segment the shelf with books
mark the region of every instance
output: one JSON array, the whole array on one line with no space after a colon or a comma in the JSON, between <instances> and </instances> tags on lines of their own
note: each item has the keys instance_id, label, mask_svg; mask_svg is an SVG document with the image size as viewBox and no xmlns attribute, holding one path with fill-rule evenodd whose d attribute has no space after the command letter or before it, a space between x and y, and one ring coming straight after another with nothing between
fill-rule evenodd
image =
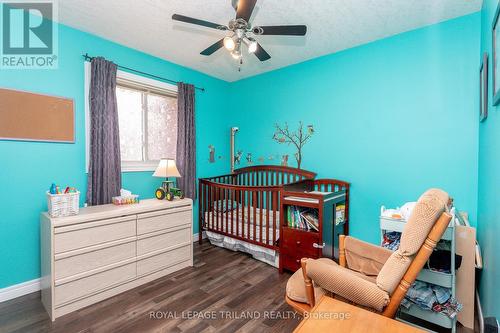
<instances>
[{"instance_id":1,"label":"shelf with books","mask_svg":"<svg viewBox=\"0 0 500 333\"><path fill-rule=\"evenodd\" d=\"M311 208L298 206L294 205L287 205L286 208L287 218L286 216L287 226L290 228L302 230L309 231L319 232L319 214L318 209Z\"/></svg>"},{"instance_id":2,"label":"shelf with books","mask_svg":"<svg viewBox=\"0 0 500 333\"><path fill-rule=\"evenodd\" d=\"M280 230L280 273L284 270L295 271L300 267L300 258L338 257L338 234L347 234L348 230L349 184L344 182L333 180L307 180L285 186L281 195Z\"/></svg>"}]
</instances>

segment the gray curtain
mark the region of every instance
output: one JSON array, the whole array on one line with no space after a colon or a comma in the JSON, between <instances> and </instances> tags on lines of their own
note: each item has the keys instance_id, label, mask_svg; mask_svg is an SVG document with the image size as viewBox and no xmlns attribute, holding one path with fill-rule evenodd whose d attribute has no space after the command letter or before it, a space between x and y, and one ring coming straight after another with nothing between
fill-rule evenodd
<instances>
[{"instance_id":1,"label":"gray curtain","mask_svg":"<svg viewBox=\"0 0 500 333\"><path fill-rule=\"evenodd\" d=\"M100 57L93 59L91 63L90 104L90 145L88 181L86 202L90 205L97 205L111 203L113 196L119 195L121 187L121 165L118 115L116 95L116 81L117 65Z\"/></svg>"},{"instance_id":2,"label":"gray curtain","mask_svg":"<svg viewBox=\"0 0 500 333\"><path fill-rule=\"evenodd\" d=\"M195 116L195 89L193 85L178 82L178 122L177 149L176 164L182 177L177 179L178 186L184 191L186 197L196 199L196 171Z\"/></svg>"}]
</instances>

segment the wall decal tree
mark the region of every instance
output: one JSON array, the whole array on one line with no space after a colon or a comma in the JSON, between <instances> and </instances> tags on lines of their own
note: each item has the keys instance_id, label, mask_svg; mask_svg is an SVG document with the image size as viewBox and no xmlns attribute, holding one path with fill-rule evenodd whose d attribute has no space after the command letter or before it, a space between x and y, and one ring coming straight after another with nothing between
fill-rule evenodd
<instances>
[{"instance_id":1,"label":"wall decal tree","mask_svg":"<svg viewBox=\"0 0 500 333\"><path fill-rule=\"evenodd\" d=\"M311 138L314 133L313 125L307 125L307 129L305 130L302 122L299 122L299 128L295 131L291 132L286 121L283 127L276 123L275 126L275 132L272 139L281 144L292 144L296 147L297 151L295 154L295 157L297 162L297 166L300 170L302 161L302 149L306 142Z\"/></svg>"}]
</instances>

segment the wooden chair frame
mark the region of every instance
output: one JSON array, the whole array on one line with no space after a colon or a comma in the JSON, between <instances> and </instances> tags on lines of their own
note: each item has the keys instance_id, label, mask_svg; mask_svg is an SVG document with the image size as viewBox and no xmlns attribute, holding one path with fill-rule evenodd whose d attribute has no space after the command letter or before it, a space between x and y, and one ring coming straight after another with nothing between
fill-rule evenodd
<instances>
[{"instance_id":1,"label":"wooden chair frame","mask_svg":"<svg viewBox=\"0 0 500 333\"><path fill-rule=\"evenodd\" d=\"M384 317L394 318L397 311L401 303L409 288L425 265L437 244L446 230L452 218L449 213L443 212L434 225L428 235L403 277L400 281L398 286L391 296L388 304L381 313ZM306 289L307 303L303 303L292 300L286 296L286 302L298 312L303 315L311 310L314 306L316 302L314 292L313 282L307 275L306 265L307 257L300 260ZM345 235L339 235L339 265L346 268L345 243Z\"/></svg>"}]
</instances>

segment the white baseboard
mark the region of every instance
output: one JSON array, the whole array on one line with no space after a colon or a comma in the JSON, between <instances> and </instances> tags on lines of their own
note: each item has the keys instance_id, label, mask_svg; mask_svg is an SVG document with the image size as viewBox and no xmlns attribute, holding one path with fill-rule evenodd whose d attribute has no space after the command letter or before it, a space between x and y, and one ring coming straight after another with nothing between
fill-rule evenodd
<instances>
[{"instance_id":1,"label":"white baseboard","mask_svg":"<svg viewBox=\"0 0 500 333\"><path fill-rule=\"evenodd\" d=\"M28 281L0 289L0 302L3 302L9 300L35 292L40 290L40 278Z\"/></svg>"},{"instance_id":2,"label":"white baseboard","mask_svg":"<svg viewBox=\"0 0 500 333\"><path fill-rule=\"evenodd\" d=\"M7 287L0 289L0 303L9 300L29 294L40 290L40 278L28 281ZM197 242L199 233L193 234L193 242ZM203 232L202 239L206 239L206 234L207 233Z\"/></svg>"}]
</instances>

